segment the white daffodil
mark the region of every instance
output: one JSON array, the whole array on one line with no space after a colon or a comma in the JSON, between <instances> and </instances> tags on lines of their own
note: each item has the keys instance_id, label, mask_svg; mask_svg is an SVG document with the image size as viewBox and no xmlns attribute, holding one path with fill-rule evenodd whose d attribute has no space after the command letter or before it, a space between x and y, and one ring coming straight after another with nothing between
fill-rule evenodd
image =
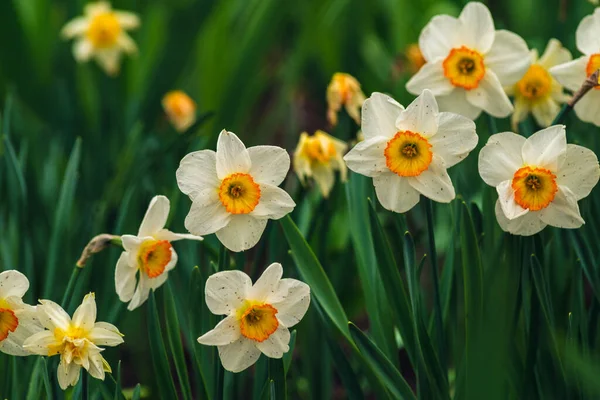
<instances>
[{"instance_id":1,"label":"white daffodil","mask_svg":"<svg viewBox=\"0 0 600 400\"><path fill-rule=\"evenodd\" d=\"M449 111L461 114L471 119L476 119L482 110L495 117L506 117L513 111L513 107L503 88L514 84L521 79L531 64L528 48L524 40L514 33L503 30L495 30L493 19L487 7L480 3L472 2L466 5L458 18L445 15L435 16L426 26L420 34L419 47L427 63L410 80L406 86L408 91L416 95L429 88L435 96L442 111Z\"/></svg>"},{"instance_id":2,"label":"white daffodil","mask_svg":"<svg viewBox=\"0 0 600 400\"><path fill-rule=\"evenodd\" d=\"M554 67L550 69L550 73L563 85L568 89L574 92L580 88L586 79L600 68L600 8L597 8L594 13L583 18L578 27L576 33L576 43L578 50L585 55L574 60ZM574 110L579 119L593 124L600 127L600 79L598 85L579 100L574 106Z\"/></svg>"},{"instance_id":3,"label":"white daffodil","mask_svg":"<svg viewBox=\"0 0 600 400\"><path fill-rule=\"evenodd\" d=\"M253 285L249 276L240 271L229 271L219 272L209 277L206 283L205 297L208 308L213 314L226 316L215 328L197 339L201 344L218 346L219 355L224 368L232 372L239 372L254 364L262 353L271 358L281 358L289 349L290 333L288 329L300 321L308 309L310 301L310 287L304 283L293 279L281 279L283 272L281 264L273 263L265 270L260 278Z\"/></svg>"},{"instance_id":4,"label":"white daffodil","mask_svg":"<svg viewBox=\"0 0 600 400\"><path fill-rule=\"evenodd\" d=\"M346 73L339 72L334 74L330 83L327 88L327 97L328 107L327 116L329 123L333 126L337 125L338 120L337 115L340 110L344 106L349 116L358 124L360 123L360 110L365 98L359 82L352 76Z\"/></svg>"},{"instance_id":5,"label":"white daffodil","mask_svg":"<svg viewBox=\"0 0 600 400\"><path fill-rule=\"evenodd\" d=\"M512 128L516 130L519 122L524 121L530 112L540 127L549 127L560 111L560 105L570 100L570 96L564 93L563 86L554 79L549 72L550 67L570 61L572 57L569 51L563 47L557 39L551 39L548 44L543 55L540 59L536 50L530 51L532 64L521 80L513 86L506 88L507 94L515 97L514 112L511 117Z\"/></svg>"},{"instance_id":6,"label":"white daffodil","mask_svg":"<svg viewBox=\"0 0 600 400\"><path fill-rule=\"evenodd\" d=\"M138 16L130 12L112 10L110 3L102 1L87 4L84 9L84 16L74 18L63 27L61 34L65 39L76 39L73 49L74 58L79 62L86 62L93 57L103 70L110 75L115 75L119 72L122 53L131 54L137 53L137 46L133 40L125 31L137 28L140 24Z\"/></svg>"},{"instance_id":7,"label":"white daffodil","mask_svg":"<svg viewBox=\"0 0 600 400\"><path fill-rule=\"evenodd\" d=\"M342 182L346 181L347 175L347 169L342 157L348 147L346 143L333 137L318 129L313 136L309 136L305 131L301 134L299 142L295 151L293 163L294 169L303 185L306 183L307 178L313 177L315 181L318 185L324 197L327 198L335 182L335 171L339 169Z\"/></svg>"},{"instance_id":8,"label":"white daffodil","mask_svg":"<svg viewBox=\"0 0 600 400\"><path fill-rule=\"evenodd\" d=\"M25 339L43 329L37 318L36 312L36 307L23 303L22 298L29 288L29 282L25 275L15 270L9 270L0 273L0 351L7 354L17 356L25 356L31 354L22 347Z\"/></svg>"},{"instance_id":9,"label":"white daffodil","mask_svg":"<svg viewBox=\"0 0 600 400\"><path fill-rule=\"evenodd\" d=\"M178 90L168 92L163 98L162 101L163 108L170 121L178 132L184 132L194 124L196 120L196 104L185 92Z\"/></svg>"},{"instance_id":10,"label":"white daffodil","mask_svg":"<svg viewBox=\"0 0 600 400\"><path fill-rule=\"evenodd\" d=\"M178 259L177 255L170 242L183 239L202 240L202 237L186 234L176 234L164 228L170 209L170 201L164 196L155 196L151 201L139 229L137 236L131 235L121 235L122 243L124 250L117 262L115 274L115 283L116 291L121 301L129 303L128 310L134 310L145 302L148 298L150 290L155 290L167 280L169 271L175 267Z\"/></svg>"},{"instance_id":11,"label":"white daffodil","mask_svg":"<svg viewBox=\"0 0 600 400\"><path fill-rule=\"evenodd\" d=\"M97 346L116 346L124 342L121 333L114 325L104 322L96 322L97 309L94 294L87 294L82 303L75 312L72 319L58 304L48 300L40 300L41 304L37 306L39 319L41 323L47 330L36 333L25 341L24 347L32 353L44 356L51 356L59 354L61 358L57 374L59 385L64 390L78 382L81 367L87 370L90 375L97 379L104 380L106 372L112 372L108 363L100 354L104 349Z\"/></svg>"},{"instance_id":12,"label":"white daffodil","mask_svg":"<svg viewBox=\"0 0 600 400\"><path fill-rule=\"evenodd\" d=\"M186 228L193 234L204 235L214 233L224 246L233 251L238 252L252 248L259 240L266 226L268 219L280 219L294 209L295 203L286 191L276 187L282 183L287 174L290 164L289 154L283 149L273 146L256 146L247 149L238 137L233 133L223 130L219 135L216 152L209 150L196 151L187 155L182 159L176 174L180 190L192 199L192 205L185 221Z\"/></svg>"},{"instance_id":13,"label":"white daffodil","mask_svg":"<svg viewBox=\"0 0 600 400\"><path fill-rule=\"evenodd\" d=\"M474 122L460 115L446 112L439 113L435 97L429 90L426 90L405 109L393 99L380 93L374 93L364 102L362 114L362 130L366 139L357 144L344 158L349 168L355 172L372 178L379 201L386 209L401 213L408 211L418 203L421 194L437 202L450 202L455 196L454 188L446 170L465 158L478 142Z\"/></svg>"},{"instance_id":14,"label":"white daffodil","mask_svg":"<svg viewBox=\"0 0 600 400\"><path fill-rule=\"evenodd\" d=\"M482 178L488 185L496 187L499 197L495 209L497 220L502 229L513 234L528 236L539 232L547 225L563 228L577 228L584 224L577 202L587 196L600 178L600 169L597 157L591 150L577 145L567 144L565 126L556 125L537 132L528 138L509 132L492 135L479 154L479 172Z\"/></svg>"}]
</instances>

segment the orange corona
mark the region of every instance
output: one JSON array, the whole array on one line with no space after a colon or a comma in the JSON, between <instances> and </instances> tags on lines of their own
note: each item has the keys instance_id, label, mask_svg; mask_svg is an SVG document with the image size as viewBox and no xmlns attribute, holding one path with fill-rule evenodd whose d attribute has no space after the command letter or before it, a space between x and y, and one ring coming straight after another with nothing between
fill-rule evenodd
<instances>
[{"instance_id":1,"label":"orange corona","mask_svg":"<svg viewBox=\"0 0 600 400\"><path fill-rule=\"evenodd\" d=\"M556 175L547 169L525 166L515 172L512 182L512 187L514 191L515 202L525 209L532 211L538 211L547 207L553 200L557 192Z\"/></svg>"},{"instance_id":2,"label":"orange corona","mask_svg":"<svg viewBox=\"0 0 600 400\"><path fill-rule=\"evenodd\" d=\"M444 74L454 86L470 90L478 87L479 83L485 75L485 67L484 60L481 54L464 46L452 49L447 57L443 62Z\"/></svg>"},{"instance_id":3,"label":"orange corona","mask_svg":"<svg viewBox=\"0 0 600 400\"><path fill-rule=\"evenodd\" d=\"M88 38L95 48L109 48L114 46L117 42L122 30L121 26L117 17L113 12L106 12L93 16L86 34Z\"/></svg>"},{"instance_id":4,"label":"orange corona","mask_svg":"<svg viewBox=\"0 0 600 400\"><path fill-rule=\"evenodd\" d=\"M18 319L13 311L9 309L5 308L0 308L0 342L7 338L10 332L14 332L19 324Z\"/></svg>"},{"instance_id":5,"label":"orange corona","mask_svg":"<svg viewBox=\"0 0 600 400\"><path fill-rule=\"evenodd\" d=\"M586 73L588 77L590 76L599 69L600 69L600 52L599 54L595 54L591 55L586 67ZM598 85L595 86L595 89L600 89L600 76L598 82Z\"/></svg>"},{"instance_id":6,"label":"orange corona","mask_svg":"<svg viewBox=\"0 0 600 400\"><path fill-rule=\"evenodd\" d=\"M223 179L218 190L219 197L221 202L225 207L227 212L234 214L247 214L253 211L258 204L261 196L261 191L259 185L255 183L251 175L243 173L234 173Z\"/></svg>"},{"instance_id":7,"label":"orange corona","mask_svg":"<svg viewBox=\"0 0 600 400\"><path fill-rule=\"evenodd\" d=\"M400 131L388 142L384 153L386 160L386 164L390 170L400 176L407 177L419 176L423 171L427 170L432 160L433 154L431 150L431 144L420 134L409 131Z\"/></svg>"},{"instance_id":8,"label":"orange corona","mask_svg":"<svg viewBox=\"0 0 600 400\"><path fill-rule=\"evenodd\" d=\"M276 317L277 311L274 307L269 304L246 304L240 319L240 330L242 335L246 338L260 342L264 341L277 330L279 323Z\"/></svg>"},{"instance_id":9,"label":"orange corona","mask_svg":"<svg viewBox=\"0 0 600 400\"><path fill-rule=\"evenodd\" d=\"M140 246L138 253L138 261L140 270L144 272L149 278L155 278L161 275L164 271L166 267L171 260L172 255L170 242L166 240L145 240Z\"/></svg>"}]
</instances>

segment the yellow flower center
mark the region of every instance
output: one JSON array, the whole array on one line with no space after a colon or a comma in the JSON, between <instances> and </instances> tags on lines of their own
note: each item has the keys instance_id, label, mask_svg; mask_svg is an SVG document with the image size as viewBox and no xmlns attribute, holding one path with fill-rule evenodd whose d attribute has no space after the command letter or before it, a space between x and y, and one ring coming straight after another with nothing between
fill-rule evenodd
<instances>
[{"instance_id":1,"label":"yellow flower center","mask_svg":"<svg viewBox=\"0 0 600 400\"><path fill-rule=\"evenodd\" d=\"M360 88L358 81L350 75L343 73L335 73L332 79L331 85L339 94L342 104L349 103L354 95Z\"/></svg>"},{"instance_id":2,"label":"yellow flower center","mask_svg":"<svg viewBox=\"0 0 600 400\"><path fill-rule=\"evenodd\" d=\"M303 147L303 153L313 162L327 163L330 159L336 156L336 150L334 144L329 140L320 136L315 135L311 137L307 137Z\"/></svg>"},{"instance_id":3,"label":"yellow flower center","mask_svg":"<svg viewBox=\"0 0 600 400\"><path fill-rule=\"evenodd\" d=\"M258 204L261 196L261 191L259 185L255 183L251 175L243 173L234 173L223 179L219 188L218 192L221 203L225 206L227 212L234 214L247 214L253 211Z\"/></svg>"},{"instance_id":4,"label":"yellow flower center","mask_svg":"<svg viewBox=\"0 0 600 400\"><path fill-rule=\"evenodd\" d=\"M7 338L10 332L14 332L18 326L19 322L15 314L11 309L7 308L0 308L0 343Z\"/></svg>"},{"instance_id":5,"label":"yellow flower center","mask_svg":"<svg viewBox=\"0 0 600 400\"><path fill-rule=\"evenodd\" d=\"M557 191L556 176L550 171L546 169L526 166L521 168L515 172L512 182L512 187L514 191L515 202L522 207L531 211L538 211L548 206L553 200Z\"/></svg>"},{"instance_id":6,"label":"yellow flower center","mask_svg":"<svg viewBox=\"0 0 600 400\"><path fill-rule=\"evenodd\" d=\"M186 117L191 114L195 113L196 105L195 103L188 95L181 91L171 91L164 96L163 103L166 112L178 118Z\"/></svg>"},{"instance_id":7,"label":"yellow flower center","mask_svg":"<svg viewBox=\"0 0 600 400\"><path fill-rule=\"evenodd\" d=\"M409 131L400 131L388 142L384 153L386 160L386 164L390 170L400 176L406 177L417 176L428 168L432 160L433 154L431 150L431 144L420 134Z\"/></svg>"},{"instance_id":8,"label":"yellow flower center","mask_svg":"<svg viewBox=\"0 0 600 400\"><path fill-rule=\"evenodd\" d=\"M588 77L590 76L599 69L600 69L600 53L598 54L593 54L590 58L586 67L586 72ZM595 86L595 89L600 89L600 76L598 80L598 85Z\"/></svg>"},{"instance_id":9,"label":"yellow flower center","mask_svg":"<svg viewBox=\"0 0 600 400\"><path fill-rule=\"evenodd\" d=\"M66 356L69 362L74 359L80 359L85 353L89 340L87 336L89 332L80 327L69 324L68 328L64 330L56 327L53 333L55 341L52 344L48 345L48 356L59 354L62 354Z\"/></svg>"},{"instance_id":10,"label":"yellow flower center","mask_svg":"<svg viewBox=\"0 0 600 400\"><path fill-rule=\"evenodd\" d=\"M138 252L138 268L150 278L155 278L161 275L164 271L167 265L171 260L172 255L170 242L166 240L145 240L140 246Z\"/></svg>"},{"instance_id":11,"label":"yellow flower center","mask_svg":"<svg viewBox=\"0 0 600 400\"><path fill-rule=\"evenodd\" d=\"M483 58L481 54L464 46L452 49L443 63L444 74L454 86L470 90L478 87L479 83L483 78L485 74L485 67Z\"/></svg>"},{"instance_id":12,"label":"yellow flower center","mask_svg":"<svg viewBox=\"0 0 600 400\"><path fill-rule=\"evenodd\" d=\"M122 29L117 17L113 12L106 12L95 15L90 22L87 32L87 37L91 42L95 48L106 48L113 47L117 42L118 38L122 31Z\"/></svg>"},{"instance_id":13,"label":"yellow flower center","mask_svg":"<svg viewBox=\"0 0 600 400\"><path fill-rule=\"evenodd\" d=\"M548 71L538 64L533 64L520 81L516 84L517 92L521 94L524 97L532 101L543 99L550 94L552 83L552 79Z\"/></svg>"},{"instance_id":14,"label":"yellow flower center","mask_svg":"<svg viewBox=\"0 0 600 400\"><path fill-rule=\"evenodd\" d=\"M269 304L263 303L259 303L246 300L243 304L237 311L237 315L240 322L240 330L242 335L247 338L255 341L262 342L277 330L279 323L275 315L279 311Z\"/></svg>"}]
</instances>

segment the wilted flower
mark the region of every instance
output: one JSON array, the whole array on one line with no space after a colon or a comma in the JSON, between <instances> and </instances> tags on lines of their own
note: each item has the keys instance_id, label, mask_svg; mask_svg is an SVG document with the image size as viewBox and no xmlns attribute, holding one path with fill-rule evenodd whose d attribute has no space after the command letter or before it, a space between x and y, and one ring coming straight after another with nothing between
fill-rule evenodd
<instances>
[{"instance_id":1,"label":"wilted flower","mask_svg":"<svg viewBox=\"0 0 600 400\"><path fill-rule=\"evenodd\" d=\"M197 339L200 344L218 346L219 355L224 368L232 372L239 372L254 364L262 353L271 358L281 358L289 349L290 333L288 329L296 324L302 319L310 304L310 287L304 283L294 279L282 279L283 270L281 264L273 263L265 270L260 278L253 285L249 276L240 271L223 271L210 276L206 282L205 295L207 306L213 314L226 316L215 328Z\"/></svg>"},{"instance_id":2,"label":"wilted flower","mask_svg":"<svg viewBox=\"0 0 600 400\"><path fill-rule=\"evenodd\" d=\"M214 233L224 246L233 251L239 252L249 249L256 245L266 226L268 219L280 219L294 209L295 203L286 191L277 187L281 184L289 171L290 161L289 155L284 149L274 146L256 146L247 149L240 139L234 133L223 130L219 135L216 152L209 150L197 151L184 156L176 173L178 185L181 191L189 196L193 203L185 221L186 228L194 234L203 235Z\"/></svg>"},{"instance_id":3,"label":"wilted flower","mask_svg":"<svg viewBox=\"0 0 600 400\"><path fill-rule=\"evenodd\" d=\"M24 348L35 354L46 356L61 355L57 373L59 386L64 390L71 386L76 385L79 379L81 366L87 370L91 376L97 379L104 380L106 372L112 372L108 362L102 357L101 353L104 349L97 346L116 346L124 342L121 333L114 325L104 322L96 322L97 311L94 293L89 293L75 312L72 319L59 305L49 300L40 300L41 304L37 306L40 321L47 330L36 333L25 341Z\"/></svg>"},{"instance_id":4,"label":"wilted flower","mask_svg":"<svg viewBox=\"0 0 600 400\"><path fill-rule=\"evenodd\" d=\"M170 121L178 132L184 132L194 124L196 120L196 104L185 92L178 90L167 92L167 94L162 98L162 106Z\"/></svg>"},{"instance_id":5,"label":"wilted flower","mask_svg":"<svg viewBox=\"0 0 600 400\"><path fill-rule=\"evenodd\" d=\"M360 124L360 109L365 99L365 97L360 87L360 83L352 76L346 73L338 73L334 74L330 83L327 89L327 97L328 107L327 116L329 123L333 126L337 125L337 114L340 110L343 105L349 116L358 124Z\"/></svg>"},{"instance_id":6,"label":"wilted flower","mask_svg":"<svg viewBox=\"0 0 600 400\"><path fill-rule=\"evenodd\" d=\"M25 275L15 270L8 270L0 273L0 351L7 354L17 356L25 356L31 354L22 347L26 338L43 329L36 317L36 307L23 303L22 298L29 288L29 282Z\"/></svg>"},{"instance_id":7,"label":"wilted flower","mask_svg":"<svg viewBox=\"0 0 600 400\"><path fill-rule=\"evenodd\" d=\"M499 197L495 209L498 222L502 229L513 234L528 236L539 232L547 225L563 228L577 228L584 224L577 201L587 197L600 178L600 169L597 157L591 150L577 145L567 144L564 125L556 125L537 132L528 138L509 132L492 135L479 154L479 172L482 178L488 185L496 187Z\"/></svg>"},{"instance_id":8,"label":"wilted flower","mask_svg":"<svg viewBox=\"0 0 600 400\"><path fill-rule=\"evenodd\" d=\"M293 161L294 169L300 180L305 185L306 179L312 177L318 185L324 197L328 197L335 181L335 170L340 171L342 181L346 181L347 175L346 166L342 157L348 147L346 143L333 137L318 129L313 136L309 136L305 131L301 134L299 142L295 151Z\"/></svg>"},{"instance_id":9,"label":"wilted flower","mask_svg":"<svg viewBox=\"0 0 600 400\"><path fill-rule=\"evenodd\" d=\"M405 52L406 58L410 66L410 70L414 73L418 72L421 68L426 62L420 49L418 44L414 43L408 46Z\"/></svg>"},{"instance_id":10,"label":"wilted flower","mask_svg":"<svg viewBox=\"0 0 600 400\"><path fill-rule=\"evenodd\" d=\"M188 234L176 234L164 228L170 209L170 201L164 196L155 196L151 201L139 229L137 236L125 235L121 237L124 250L117 262L115 273L115 283L116 291L121 301L129 302L128 310L134 310L145 302L148 298L150 290L155 290L167 280L169 271L175 267L178 259L177 255L170 242L183 239L202 240L201 237Z\"/></svg>"},{"instance_id":11,"label":"wilted flower","mask_svg":"<svg viewBox=\"0 0 600 400\"><path fill-rule=\"evenodd\" d=\"M75 18L66 24L60 34L67 39L77 38L73 48L74 57L79 62L86 62L93 57L100 66L108 75L115 75L119 72L121 53L132 54L137 53L137 45L125 31L137 28L140 23L139 18L134 14L129 12L112 10L110 3L103 1L86 4L84 11L84 16Z\"/></svg>"},{"instance_id":12,"label":"wilted flower","mask_svg":"<svg viewBox=\"0 0 600 400\"><path fill-rule=\"evenodd\" d=\"M538 59L538 54L536 50L531 51L532 64L529 69L516 85L506 88L506 93L515 97L514 112L511 117L512 128L516 130L518 123L526 119L528 114L532 113L538 125L545 127L549 126L560 111L560 104L568 101L570 97L563 92L563 87L552 77L548 71L553 66L567 62L572 58L570 52L562 46L558 40L551 38L542 57Z\"/></svg>"},{"instance_id":13,"label":"wilted flower","mask_svg":"<svg viewBox=\"0 0 600 400\"><path fill-rule=\"evenodd\" d=\"M514 109L503 88L514 84L521 79L531 64L528 48L524 40L514 33L503 30L496 31L492 17L487 7L480 3L472 2L466 5L458 19L444 14L435 16L422 31L419 40L419 47L427 63L411 78L406 87L409 92L418 95L425 89L430 89L435 96L441 110L459 113L471 119L477 118L482 110L495 117L507 117Z\"/></svg>"},{"instance_id":14,"label":"wilted flower","mask_svg":"<svg viewBox=\"0 0 600 400\"><path fill-rule=\"evenodd\" d=\"M366 140L357 144L344 158L349 168L357 173L372 177L378 200L386 209L401 213L408 211L418 203L421 194L437 202L450 202L455 196L454 187L446 170L465 158L478 142L474 122L460 115L446 112L439 113L435 97L429 90L426 90L405 109L393 99L380 93L373 93L363 106L363 120L362 129Z\"/></svg>"},{"instance_id":15,"label":"wilted flower","mask_svg":"<svg viewBox=\"0 0 600 400\"><path fill-rule=\"evenodd\" d=\"M563 85L568 89L572 91L577 91L582 85L586 79L600 68L600 8L597 8L593 15L586 16L580 23L576 32L576 40L577 48L585 55L572 61L554 67L550 69L550 73ZM579 119L600 126L600 81L598 85L579 100L574 106L574 110Z\"/></svg>"}]
</instances>

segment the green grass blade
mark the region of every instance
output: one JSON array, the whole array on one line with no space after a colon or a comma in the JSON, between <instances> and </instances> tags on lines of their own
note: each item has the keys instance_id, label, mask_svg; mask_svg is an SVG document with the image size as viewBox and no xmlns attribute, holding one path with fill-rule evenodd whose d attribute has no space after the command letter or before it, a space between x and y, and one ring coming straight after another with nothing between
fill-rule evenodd
<instances>
[{"instance_id":1,"label":"green grass blade","mask_svg":"<svg viewBox=\"0 0 600 400\"><path fill-rule=\"evenodd\" d=\"M132 396L132 400L140 400L141 392L141 387L139 383L135 386Z\"/></svg>"},{"instance_id":2,"label":"green grass blade","mask_svg":"<svg viewBox=\"0 0 600 400\"><path fill-rule=\"evenodd\" d=\"M273 384L271 393L275 395L274 399L281 400L287 398L286 379L283 359L277 359L269 358L269 378Z\"/></svg>"},{"instance_id":3,"label":"green grass blade","mask_svg":"<svg viewBox=\"0 0 600 400\"><path fill-rule=\"evenodd\" d=\"M295 347L297 335L297 331L294 329L291 333L291 335L289 345L289 350L283 357L284 366L286 377L290 367L293 359L293 355Z\"/></svg>"}]
</instances>

